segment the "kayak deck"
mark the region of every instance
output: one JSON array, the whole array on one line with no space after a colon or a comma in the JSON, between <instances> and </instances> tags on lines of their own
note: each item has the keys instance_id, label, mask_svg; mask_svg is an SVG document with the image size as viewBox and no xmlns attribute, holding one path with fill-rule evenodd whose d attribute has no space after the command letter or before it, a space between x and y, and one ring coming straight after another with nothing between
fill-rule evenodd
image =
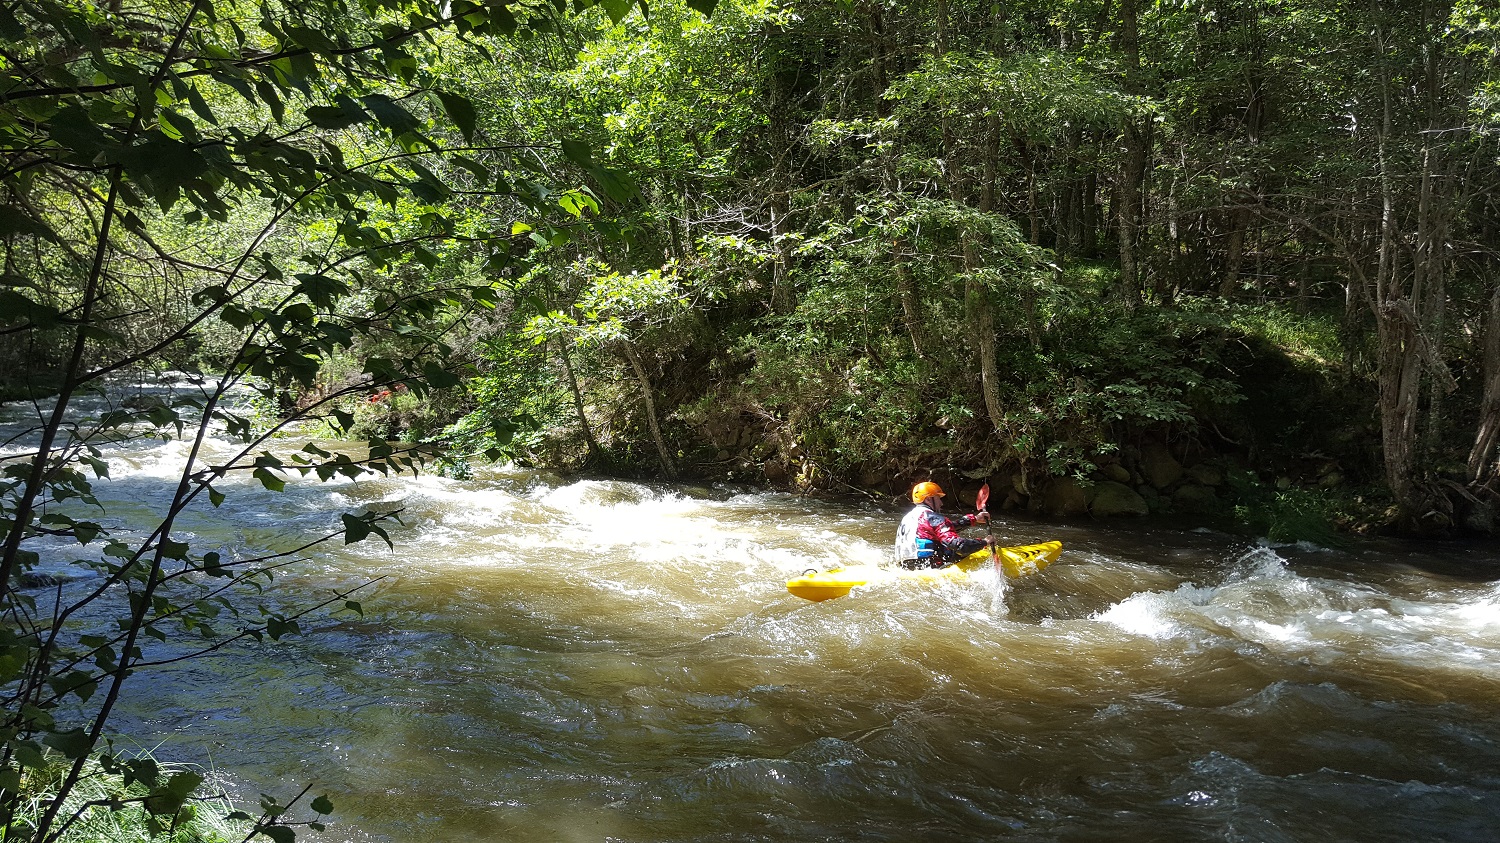
<instances>
[{"instance_id":1,"label":"kayak deck","mask_svg":"<svg viewBox=\"0 0 1500 843\"><path fill-rule=\"evenodd\" d=\"M884 583L897 580L915 580L925 582L958 582L968 579L970 572L992 564L991 551L983 549L946 568L913 570L866 565L855 565L808 573L788 581L787 588L791 594L812 601L820 601L845 596L855 587ZM1058 558L1063 547L1059 540L1030 545L996 548L1006 578L1015 578L1039 572Z\"/></svg>"}]
</instances>

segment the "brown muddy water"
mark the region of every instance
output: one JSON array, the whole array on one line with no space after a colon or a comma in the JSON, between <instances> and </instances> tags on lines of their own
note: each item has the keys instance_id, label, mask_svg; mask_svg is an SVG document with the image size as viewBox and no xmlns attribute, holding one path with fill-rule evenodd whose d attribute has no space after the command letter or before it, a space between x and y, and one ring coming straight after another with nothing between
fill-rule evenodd
<instances>
[{"instance_id":1,"label":"brown muddy water","mask_svg":"<svg viewBox=\"0 0 1500 843\"><path fill-rule=\"evenodd\" d=\"M1500 553L1485 546L1365 544L1346 550L1265 546L1215 533L997 518L996 533L1010 544L1061 538L1064 556L1044 573L1002 585L988 572L963 585L892 584L819 604L789 596L783 582L810 567L885 560L900 509L735 488L650 485L495 468L464 482L431 476L290 483L282 495L244 484L184 525L196 546L245 555L302 542L336 525L340 511L403 508L393 552L377 542L317 548L277 579L272 598L293 606L365 580L365 617L305 622L305 637L233 647L175 668L134 676L118 726L159 757L211 764L248 806L262 791L286 798L310 783L338 806L324 841L1161 841L1494 841L1500 831ZM182 446L159 443L114 455L100 495L122 529L166 498Z\"/></svg>"}]
</instances>

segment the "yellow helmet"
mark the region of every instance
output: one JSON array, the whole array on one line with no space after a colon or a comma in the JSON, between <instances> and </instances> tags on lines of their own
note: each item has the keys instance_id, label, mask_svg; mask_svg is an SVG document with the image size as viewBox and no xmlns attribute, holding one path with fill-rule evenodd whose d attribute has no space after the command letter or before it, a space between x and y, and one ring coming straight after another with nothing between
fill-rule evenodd
<instances>
[{"instance_id":1,"label":"yellow helmet","mask_svg":"<svg viewBox=\"0 0 1500 843\"><path fill-rule=\"evenodd\" d=\"M941 488L936 483L929 481L924 481L913 487L911 494L912 503L919 504L923 502L928 498L934 496L943 497L945 494Z\"/></svg>"}]
</instances>

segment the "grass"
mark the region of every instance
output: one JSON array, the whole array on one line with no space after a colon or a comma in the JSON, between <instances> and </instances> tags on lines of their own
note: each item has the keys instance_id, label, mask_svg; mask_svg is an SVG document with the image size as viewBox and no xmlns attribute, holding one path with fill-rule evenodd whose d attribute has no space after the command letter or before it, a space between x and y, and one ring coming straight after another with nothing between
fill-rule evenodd
<instances>
[{"instance_id":1,"label":"grass","mask_svg":"<svg viewBox=\"0 0 1500 843\"><path fill-rule=\"evenodd\" d=\"M1324 369L1332 369L1338 366L1343 354L1339 334L1339 324L1336 316L1317 312L1300 314L1282 305L1268 305L1243 304L1232 306L1227 313L1229 324L1249 335L1258 336L1287 353L1291 358Z\"/></svg>"},{"instance_id":2,"label":"grass","mask_svg":"<svg viewBox=\"0 0 1500 843\"><path fill-rule=\"evenodd\" d=\"M119 777L107 773L91 758L74 789L65 797L55 828L77 813L77 817L59 843L200 843L236 843L245 839L253 825L249 821L228 819L234 808L225 795L191 796L175 815L151 815L143 805L152 790L138 780L125 787ZM67 768L61 765L29 774L22 787L28 791L9 827L0 834L0 839L26 839L54 798ZM198 775L185 765L158 764L158 781L165 782L180 774ZM215 790L212 778L199 790Z\"/></svg>"}]
</instances>

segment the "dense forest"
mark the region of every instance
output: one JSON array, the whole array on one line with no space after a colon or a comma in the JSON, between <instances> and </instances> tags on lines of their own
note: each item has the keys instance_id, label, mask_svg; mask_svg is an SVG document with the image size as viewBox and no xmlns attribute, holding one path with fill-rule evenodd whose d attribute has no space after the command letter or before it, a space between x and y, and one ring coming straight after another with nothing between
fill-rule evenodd
<instances>
[{"instance_id":1,"label":"dense forest","mask_svg":"<svg viewBox=\"0 0 1500 843\"><path fill-rule=\"evenodd\" d=\"M1036 4L756 3L651 7L455 3L412 18L403 2L276 7L197 3L185 30L177 5L24 3L8 11L5 242L7 395L73 390L105 373L149 367L248 373L287 411L315 406L356 414L353 430L441 446L450 471L484 456L619 473L728 476L800 488L894 492L927 475L997 478L1015 505L1057 512L1191 511L1308 489L1359 490L1366 521L1411 531L1493 530L1500 387L1497 330L1493 20L1479 4L1290 2L1141 4L1125 1Z\"/></svg>"},{"instance_id":2,"label":"dense forest","mask_svg":"<svg viewBox=\"0 0 1500 843\"><path fill-rule=\"evenodd\" d=\"M39 739L84 767L141 637L165 620L192 624L194 603L159 602L173 577L205 572L243 583L259 568L230 569L172 539L173 516L239 470L276 489L288 475L402 471L424 462L459 475L486 458L639 477L716 478L891 498L920 478L995 485L997 503L1052 514L1221 514L1273 533L1302 518L1417 534L1495 531L1500 504L1500 141L1500 14L1480 2L1297 0L966 2L537 0L13 0L0 4L0 398L40 402L36 438L6 452L3 487L4 680L15 687L0 787L15 795L21 770L41 766ZM201 435L212 427L244 437L242 460L184 471L174 508L145 542L128 545L56 503L88 499L102 444L131 435ZM101 571L135 590L119 637L86 636L61 653L19 589L39 539L107 542ZM68 415L69 402L113 382L187 371L210 385L207 399L126 402L85 424ZM309 421L369 446L358 455L282 447L284 434ZM84 730L57 727L45 712L104 686L102 713ZM348 515L346 540L385 535L376 516ZM162 813L179 809L191 782L154 790ZM275 636L295 620L275 614L259 628Z\"/></svg>"}]
</instances>

